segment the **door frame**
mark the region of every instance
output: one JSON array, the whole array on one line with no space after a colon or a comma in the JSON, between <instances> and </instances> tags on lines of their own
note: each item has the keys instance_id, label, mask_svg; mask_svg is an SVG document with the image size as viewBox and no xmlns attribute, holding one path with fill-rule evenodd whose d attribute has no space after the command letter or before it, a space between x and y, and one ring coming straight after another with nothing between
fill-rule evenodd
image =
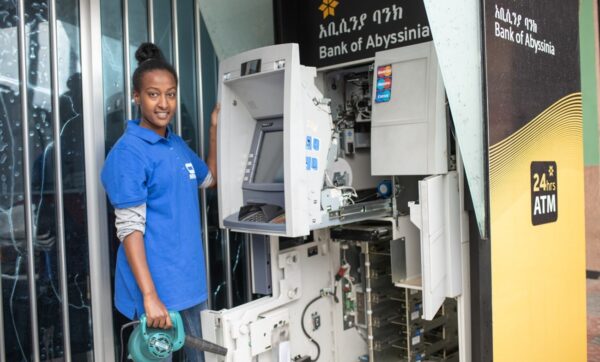
<instances>
[{"instance_id":1,"label":"door frame","mask_svg":"<svg viewBox=\"0 0 600 362\"><path fill-rule=\"evenodd\" d=\"M100 182L100 171L104 161L105 154L104 139L104 114L102 64L102 42L100 0L85 0L80 2L81 55L82 77L82 89L85 157L86 207L88 223L88 232L93 338L93 353L95 361L115 362L115 348L113 328L112 293L110 277L110 264L108 237L106 197Z\"/></svg>"}]
</instances>

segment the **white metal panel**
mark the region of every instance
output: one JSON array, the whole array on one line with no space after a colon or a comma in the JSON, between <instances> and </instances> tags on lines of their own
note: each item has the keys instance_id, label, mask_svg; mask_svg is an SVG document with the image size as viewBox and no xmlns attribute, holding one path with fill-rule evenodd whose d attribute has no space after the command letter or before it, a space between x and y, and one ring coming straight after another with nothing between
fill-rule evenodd
<instances>
[{"instance_id":1,"label":"white metal panel","mask_svg":"<svg viewBox=\"0 0 600 362\"><path fill-rule=\"evenodd\" d=\"M251 353L253 357L272 349L273 347L273 333L276 329L287 327L290 323L289 309L281 309L273 312L263 314L257 321L252 322L249 324L251 340L252 340L251 347Z\"/></svg>"},{"instance_id":2,"label":"white metal panel","mask_svg":"<svg viewBox=\"0 0 600 362\"><path fill-rule=\"evenodd\" d=\"M462 290L461 294L457 299L458 329L459 351L459 362L472 361L471 354L471 307L470 264L469 253L470 249L469 242L469 218L465 209L465 198L460 195L464 195L465 185L465 178L466 178L461 150L457 144L457 168L459 197L460 223L460 237L462 257L461 262L461 268Z\"/></svg>"},{"instance_id":3,"label":"white metal panel","mask_svg":"<svg viewBox=\"0 0 600 362\"><path fill-rule=\"evenodd\" d=\"M391 96L388 102L373 103L372 110L371 149L372 175L420 175L441 174L447 172L447 153L445 96L443 84L433 43L429 42L420 44L388 50L376 53L373 84L377 84L379 66L391 65ZM374 93L373 99L377 98Z\"/></svg>"},{"instance_id":4,"label":"white metal panel","mask_svg":"<svg viewBox=\"0 0 600 362\"><path fill-rule=\"evenodd\" d=\"M283 141L285 217L285 229L273 229L271 225L258 223L250 226L242 224L231 226L234 231L295 237L309 234L311 226L321 224L319 202L331 139L332 126L329 107L320 103L323 97L314 84L316 75L316 68L300 66L298 44L283 44L249 51L224 60L220 66L221 87L220 92L221 111L218 132L218 182L219 210L221 227L224 227L224 219L235 215L243 204L243 191L244 173L248 160L248 154L257 118L283 116ZM258 73L241 76L241 63L261 59L262 69ZM308 137L319 141L317 146L305 147ZM307 159L311 162L310 170L306 168ZM282 68L276 70L278 64L285 64Z\"/></svg>"},{"instance_id":5,"label":"white metal panel","mask_svg":"<svg viewBox=\"0 0 600 362\"><path fill-rule=\"evenodd\" d=\"M272 70L235 79L229 82L224 83L233 90L237 100L243 102L247 110L254 119L258 119L282 115L284 104L283 100L284 88L284 69ZM268 64L263 64L264 70Z\"/></svg>"},{"instance_id":6,"label":"white metal panel","mask_svg":"<svg viewBox=\"0 0 600 362\"><path fill-rule=\"evenodd\" d=\"M257 359L262 362L274 362L278 361L269 350L266 337L274 328L275 321L286 320L278 317L286 315L289 322L290 351L292 356L309 354L314 357L317 353L315 347L302 331L300 318L304 309L311 300L319 295L321 289L331 287L340 262L339 244L330 242L327 229L314 232L316 241L278 252L278 238L271 239L273 287L273 296L266 297L229 309L218 311L205 310L201 313L203 336L207 340L224 346L229 349L227 357L222 357L209 353L204 354L207 362L244 362L253 360L252 356L262 350ZM305 315L304 323L310 334L321 345L321 355L319 361L343 362L355 361L366 352L366 346L356 329L343 330L341 306L330 297L323 297L310 306ZM321 318L321 328L313 330L311 324L311 315L316 312ZM309 255L308 248L318 247L318 253ZM261 319L269 319L271 323L262 324ZM321 277L305 277L314 274ZM263 336L258 335L262 329Z\"/></svg>"},{"instance_id":7,"label":"white metal panel","mask_svg":"<svg viewBox=\"0 0 600 362\"><path fill-rule=\"evenodd\" d=\"M397 175L406 174L408 169L412 175L428 174L427 160L428 152L426 144L423 140L427 138L427 125L422 123L413 123L415 124L391 125L387 125L380 127L372 127L371 131L372 143L371 151L372 169L373 174L381 175L385 174L390 175Z\"/></svg>"},{"instance_id":8,"label":"white metal panel","mask_svg":"<svg viewBox=\"0 0 600 362\"><path fill-rule=\"evenodd\" d=\"M392 68L391 101L379 103L375 105L376 111L376 116L372 120L372 126L378 126L388 124L409 124L417 122L422 122L427 119L428 107L428 87L427 80L429 76L430 67L428 58L430 53L429 49L420 47L411 52L409 59L401 59L409 57L408 55L395 51L391 54L387 52L377 54L376 63L376 67L382 65L391 64ZM401 49L405 53L410 50Z\"/></svg>"},{"instance_id":9,"label":"white metal panel","mask_svg":"<svg viewBox=\"0 0 600 362\"><path fill-rule=\"evenodd\" d=\"M461 215L458 182L458 175L455 170L445 175L431 176L419 182L419 204L410 203L410 219L420 229L421 241L421 263L423 299L423 318L430 320L434 317L446 297L458 297L462 292L462 260L460 222Z\"/></svg>"},{"instance_id":10,"label":"white metal panel","mask_svg":"<svg viewBox=\"0 0 600 362\"><path fill-rule=\"evenodd\" d=\"M399 216L393 231L393 239L405 238L405 260L402 262L405 264L406 278L405 283L397 283L398 286L403 285L412 289L421 289L420 280L421 282L421 262L420 257L421 253L420 234L419 230L411 221L409 216Z\"/></svg>"},{"instance_id":11,"label":"white metal panel","mask_svg":"<svg viewBox=\"0 0 600 362\"><path fill-rule=\"evenodd\" d=\"M446 295L446 261L445 224L445 203L444 176L431 176L419 182L419 191L421 211L421 255L422 275L423 297L423 319L432 320L443 303Z\"/></svg>"},{"instance_id":12,"label":"white metal panel","mask_svg":"<svg viewBox=\"0 0 600 362\"><path fill-rule=\"evenodd\" d=\"M457 299L458 328L459 350L459 362L465 362L472 361L471 352L471 304L470 281L469 243L461 243L461 251L463 256L462 261L462 271L463 291Z\"/></svg>"},{"instance_id":13,"label":"white metal panel","mask_svg":"<svg viewBox=\"0 0 600 362\"><path fill-rule=\"evenodd\" d=\"M445 177L445 195L446 211L445 220L447 245L446 260L447 274L446 297L456 297L462 293L462 261L461 246L462 242L461 237L461 220L463 213L460 207L459 190L458 175L456 171L451 171Z\"/></svg>"}]
</instances>

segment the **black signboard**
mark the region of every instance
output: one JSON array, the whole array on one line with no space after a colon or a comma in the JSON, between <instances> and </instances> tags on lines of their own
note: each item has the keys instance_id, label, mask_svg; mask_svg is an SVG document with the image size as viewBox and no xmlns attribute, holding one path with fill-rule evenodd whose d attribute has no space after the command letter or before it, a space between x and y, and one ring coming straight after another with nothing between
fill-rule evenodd
<instances>
[{"instance_id":1,"label":"black signboard","mask_svg":"<svg viewBox=\"0 0 600 362\"><path fill-rule=\"evenodd\" d=\"M419 0L381 0L375 1L353 0L275 0L276 41L280 43L297 42L300 46L301 64L319 67L330 66L373 57L375 52L430 41L432 38L423 2Z\"/></svg>"},{"instance_id":2,"label":"black signboard","mask_svg":"<svg viewBox=\"0 0 600 362\"><path fill-rule=\"evenodd\" d=\"M557 0L547 1L538 0L525 2L510 0L485 1L485 29L486 71L489 112L489 130L490 146L506 138L522 127L549 106L565 95L580 91L579 66L578 11L577 2Z\"/></svg>"},{"instance_id":3,"label":"black signboard","mask_svg":"<svg viewBox=\"0 0 600 362\"><path fill-rule=\"evenodd\" d=\"M492 294L493 361L515 360L514 356L535 355L538 361L585 360L585 313L581 313L581 306L585 306L585 285L580 283L585 267L585 228L582 100L580 82L579 37L579 0L483 0L485 80L487 101L489 176L490 263ZM568 295L567 301L555 299L555 295ZM532 341L531 335L540 336Z\"/></svg>"},{"instance_id":4,"label":"black signboard","mask_svg":"<svg viewBox=\"0 0 600 362\"><path fill-rule=\"evenodd\" d=\"M557 176L558 172L556 162L537 162L535 161L531 163L530 171L531 179L531 219L534 226L556 221L558 217L558 187Z\"/></svg>"}]
</instances>

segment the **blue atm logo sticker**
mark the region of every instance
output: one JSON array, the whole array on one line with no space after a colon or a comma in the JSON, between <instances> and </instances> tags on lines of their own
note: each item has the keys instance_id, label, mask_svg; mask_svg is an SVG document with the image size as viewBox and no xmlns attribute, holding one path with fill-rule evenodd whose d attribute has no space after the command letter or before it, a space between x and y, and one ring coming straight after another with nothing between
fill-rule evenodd
<instances>
[{"instance_id":1,"label":"blue atm logo sticker","mask_svg":"<svg viewBox=\"0 0 600 362\"><path fill-rule=\"evenodd\" d=\"M379 78L377 81L377 88L378 90L389 89L391 88L391 78L389 77L387 78Z\"/></svg>"},{"instance_id":2,"label":"blue atm logo sticker","mask_svg":"<svg viewBox=\"0 0 600 362\"><path fill-rule=\"evenodd\" d=\"M382 91L377 91L376 98L376 103L378 103L389 102L391 98L391 91L389 90L384 90Z\"/></svg>"},{"instance_id":3,"label":"blue atm logo sticker","mask_svg":"<svg viewBox=\"0 0 600 362\"><path fill-rule=\"evenodd\" d=\"M377 70L376 94L375 99L375 103L380 103L389 102L391 98L392 78L392 65L385 65L383 66L379 66Z\"/></svg>"}]
</instances>

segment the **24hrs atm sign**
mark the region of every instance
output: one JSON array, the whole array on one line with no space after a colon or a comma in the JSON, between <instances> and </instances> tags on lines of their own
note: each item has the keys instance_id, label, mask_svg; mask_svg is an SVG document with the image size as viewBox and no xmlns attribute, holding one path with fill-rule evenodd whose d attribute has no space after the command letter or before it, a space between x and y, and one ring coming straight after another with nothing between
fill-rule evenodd
<instances>
[{"instance_id":1,"label":"24hrs atm sign","mask_svg":"<svg viewBox=\"0 0 600 362\"><path fill-rule=\"evenodd\" d=\"M532 225L538 225L557 221L558 215L558 200L557 167L556 162L537 162L535 161L531 163L531 201Z\"/></svg>"}]
</instances>

